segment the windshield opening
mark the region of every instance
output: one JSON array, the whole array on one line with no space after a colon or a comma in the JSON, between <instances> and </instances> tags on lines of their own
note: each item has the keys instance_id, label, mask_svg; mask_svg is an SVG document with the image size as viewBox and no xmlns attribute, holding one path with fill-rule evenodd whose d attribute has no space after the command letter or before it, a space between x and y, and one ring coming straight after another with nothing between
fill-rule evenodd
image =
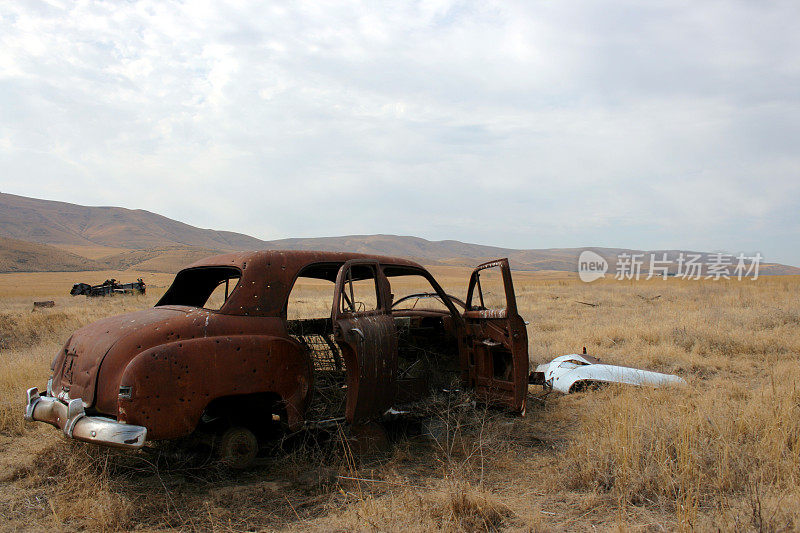
<instances>
[{"instance_id":1,"label":"windshield opening","mask_svg":"<svg viewBox=\"0 0 800 533\"><path fill-rule=\"evenodd\" d=\"M241 278L241 272L237 267L200 267L183 270L177 274L175 280L156 306L173 305L182 305L196 307L202 307L214 310L219 309L232 294Z\"/></svg>"}]
</instances>

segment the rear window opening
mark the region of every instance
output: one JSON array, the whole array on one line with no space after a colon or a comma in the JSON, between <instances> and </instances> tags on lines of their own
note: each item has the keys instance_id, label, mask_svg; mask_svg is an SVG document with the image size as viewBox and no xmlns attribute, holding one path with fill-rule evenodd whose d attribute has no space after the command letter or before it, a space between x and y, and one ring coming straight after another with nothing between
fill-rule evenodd
<instances>
[{"instance_id":1,"label":"rear window opening","mask_svg":"<svg viewBox=\"0 0 800 533\"><path fill-rule=\"evenodd\" d=\"M241 272L237 267L202 267L187 269L178 273L172 284L156 306L173 305L182 305L196 307L201 307L212 310L219 310L235 290L241 277Z\"/></svg>"},{"instance_id":2,"label":"rear window opening","mask_svg":"<svg viewBox=\"0 0 800 533\"><path fill-rule=\"evenodd\" d=\"M226 278L218 283L218 284L202 307L206 309L215 310L219 310L229 297L237 286L240 280L239 276Z\"/></svg>"}]
</instances>

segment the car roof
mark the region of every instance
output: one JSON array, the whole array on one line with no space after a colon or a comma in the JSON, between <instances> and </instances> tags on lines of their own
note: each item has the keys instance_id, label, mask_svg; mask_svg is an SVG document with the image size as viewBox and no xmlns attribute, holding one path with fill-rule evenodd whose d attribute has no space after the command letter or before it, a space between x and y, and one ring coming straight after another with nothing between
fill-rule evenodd
<instances>
[{"instance_id":1,"label":"car roof","mask_svg":"<svg viewBox=\"0 0 800 533\"><path fill-rule=\"evenodd\" d=\"M424 269L421 265L411 260L399 257L349 252L321 251L306 250L262 250L258 251L247 251L230 253L204 258L184 267L191 268L214 266L232 266L244 270L250 265L260 264L264 266L281 265L283 271L298 271L306 266L317 263L341 263L354 259L375 260L382 264L413 267L419 269Z\"/></svg>"},{"instance_id":2,"label":"car roof","mask_svg":"<svg viewBox=\"0 0 800 533\"><path fill-rule=\"evenodd\" d=\"M373 260L389 268L384 268L385 276L391 276L422 272L428 273L426 269L414 261L397 257L345 252L296 250L263 250L261 251L237 252L204 258L185 267L182 271L213 267L233 267L241 272L241 280L220 311L229 314L280 316L289 292L299 274L309 277L334 281L340 267L344 262L355 259Z\"/></svg>"}]
</instances>

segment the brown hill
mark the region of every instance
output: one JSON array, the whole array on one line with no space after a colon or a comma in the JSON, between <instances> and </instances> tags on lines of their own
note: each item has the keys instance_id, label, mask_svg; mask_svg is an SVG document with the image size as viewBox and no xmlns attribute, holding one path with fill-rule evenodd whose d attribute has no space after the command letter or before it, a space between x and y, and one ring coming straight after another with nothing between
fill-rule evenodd
<instances>
[{"instance_id":1,"label":"brown hill","mask_svg":"<svg viewBox=\"0 0 800 533\"><path fill-rule=\"evenodd\" d=\"M147 272L176 272L186 265L206 257L225 253L221 250L196 247L164 247L144 250L132 250L100 259L109 269L116 270L134 269Z\"/></svg>"},{"instance_id":2,"label":"brown hill","mask_svg":"<svg viewBox=\"0 0 800 533\"><path fill-rule=\"evenodd\" d=\"M160 272L174 272L184 265L206 256L237 250L284 249L344 251L409 257L428 265L472 266L484 260L508 256L516 270L549 270L575 272L583 248L522 250L467 243L451 240L433 241L411 236L381 235L356 235L336 237L298 238L266 241L238 233L197 228L144 210L133 210L115 207L90 207L0 193L0 234L12 238L0 242L1 256L0 271L40 270L61 271L95 269L131 269ZM616 259L620 253L641 254L646 261L651 251L610 248L591 248L607 260L612 274L616 271ZM788 265L762 264L761 274L800 274L800 269ZM681 250L657 250L653 252L659 259L664 252L674 264ZM94 261L64 250L58 250L52 246L62 247L72 252L91 251ZM703 260L708 261L711 254L703 253ZM107 246L109 254L100 257Z\"/></svg>"},{"instance_id":3,"label":"brown hill","mask_svg":"<svg viewBox=\"0 0 800 533\"><path fill-rule=\"evenodd\" d=\"M133 210L116 207L91 207L0 193L0 235L23 240L54 245L89 245L144 249L171 246L188 246L224 250L264 248L264 241L240 233L202 229L143 210Z\"/></svg>"},{"instance_id":4,"label":"brown hill","mask_svg":"<svg viewBox=\"0 0 800 533\"><path fill-rule=\"evenodd\" d=\"M102 263L77 255L70 253L52 246L36 243L32 243L0 236L0 272L52 272L98 270L103 269Z\"/></svg>"},{"instance_id":5,"label":"brown hill","mask_svg":"<svg viewBox=\"0 0 800 533\"><path fill-rule=\"evenodd\" d=\"M417 237L388 235L354 235L352 236L291 239L268 241L267 248L336 251L349 251L372 254L393 255L412 258L426 265L444 264L458 266L473 266L482 261L500 257L508 257L515 270L577 272L579 254L585 250L590 249L602 256L609 263L609 273L615 274L617 266L617 259L621 254L638 255L643 263L642 272L648 272L651 253L658 261L665 255L672 264L671 273L676 272L679 254L699 254L701 263L713 262L712 253L680 250L639 250L619 248L559 248L522 250L467 243L453 240L431 241ZM759 273L768 275L789 274L800 274L800 268L773 263L761 263Z\"/></svg>"}]
</instances>

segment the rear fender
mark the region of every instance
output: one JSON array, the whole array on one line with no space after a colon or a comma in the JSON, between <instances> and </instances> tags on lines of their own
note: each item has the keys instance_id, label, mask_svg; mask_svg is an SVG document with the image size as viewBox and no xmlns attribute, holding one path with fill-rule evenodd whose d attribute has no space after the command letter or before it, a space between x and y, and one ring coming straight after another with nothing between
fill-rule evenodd
<instances>
[{"instance_id":1,"label":"rear fender","mask_svg":"<svg viewBox=\"0 0 800 533\"><path fill-rule=\"evenodd\" d=\"M156 440L182 437L194 431L205 408L213 400L223 397L267 392L277 394L284 403L290 427L295 428L300 425L308 402L312 379L311 361L295 343L283 338L271 336L237 335L193 339L166 344L146 350L135 357L127 366L122 376L120 387L128 387L119 399L119 421L148 427L148 439Z\"/></svg>"}]
</instances>

